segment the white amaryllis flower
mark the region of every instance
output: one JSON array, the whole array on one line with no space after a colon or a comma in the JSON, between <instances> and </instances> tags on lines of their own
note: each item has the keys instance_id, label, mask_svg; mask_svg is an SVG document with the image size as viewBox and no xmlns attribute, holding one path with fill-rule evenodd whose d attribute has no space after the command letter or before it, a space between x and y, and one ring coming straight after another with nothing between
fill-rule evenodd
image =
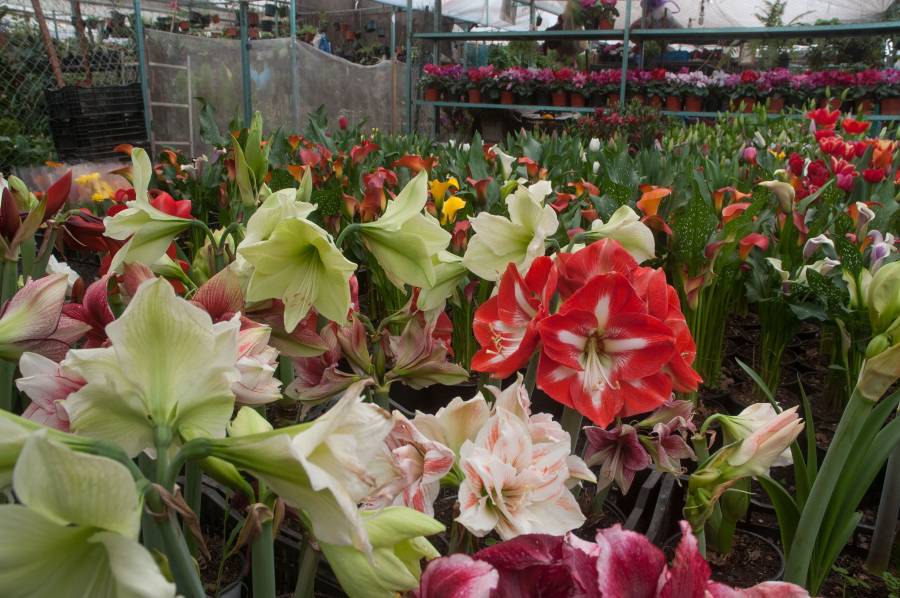
<instances>
[{"instance_id":1,"label":"white amaryllis flower","mask_svg":"<svg viewBox=\"0 0 900 598\"><path fill-rule=\"evenodd\" d=\"M154 428L162 426L169 427L177 440L180 430L190 429L193 436L222 437L233 410L235 398L230 386L239 378L235 363L239 324L237 320L213 324L207 312L176 296L169 283L162 278L144 281L121 317L106 327L111 347L71 350L62 363L63 367L84 379L87 384L67 398L65 403L73 432L117 443L132 457L154 445Z\"/></svg>"},{"instance_id":2,"label":"white amaryllis flower","mask_svg":"<svg viewBox=\"0 0 900 598\"><path fill-rule=\"evenodd\" d=\"M460 451L460 467L465 476L459 488L460 515L456 520L476 536L482 537L494 530L505 540L527 533L543 533L559 535L581 526L585 519L575 498L566 486L570 476L567 460L571 449L568 443L534 443L528 426L517 416L499 407L495 414L479 433L475 441L466 441Z\"/></svg>"},{"instance_id":3,"label":"white amaryllis flower","mask_svg":"<svg viewBox=\"0 0 900 598\"><path fill-rule=\"evenodd\" d=\"M540 181L528 187L520 185L517 190L506 198L510 219L484 212L471 219L470 224L475 233L469 242L463 260L463 265L481 278L492 281L498 280L510 262L514 263L521 273L527 271L534 259L545 253L545 239L556 232L559 225L556 213L551 206L544 205L544 198L553 190L549 181Z\"/></svg>"},{"instance_id":4,"label":"white amaryllis flower","mask_svg":"<svg viewBox=\"0 0 900 598\"><path fill-rule=\"evenodd\" d=\"M68 287L66 291L71 292L74 284L76 283L79 278L79 274L74 270L65 262L59 262L55 256L51 254L48 261L46 269L46 274L62 274L66 275Z\"/></svg>"},{"instance_id":5,"label":"white amaryllis flower","mask_svg":"<svg viewBox=\"0 0 900 598\"><path fill-rule=\"evenodd\" d=\"M24 444L13 474L13 487L21 504L0 505L0 595L11 597L46 596L73 598L85 596L112 596L138 598L175 597L175 585L165 579L150 553L138 541L141 511L141 502L131 475L123 465L106 458L76 452L48 438L46 430L32 433Z\"/></svg>"},{"instance_id":6,"label":"white amaryllis flower","mask_svg":"<svg viewBox=\"0 0 900 598\"><path fill-rule=\"evenodd\" d=\"M590 231L585 235L592 240L607 238L614 239L640 263L655 257L655 242L652 230L645 225L631 207L623 205L614 212L605 224L601 219L594 220Z\"/></svg>"},{"instance_id":7,"label":"white amaryllis flower","mask_svg":"<svg viewBox=\"0 0 900 598\"><path fill-rule=\"evenodd\" d=\"M316 538L329 544L350 545L367 552L371 547L357 509L358 504L377 490L379 481L370 471L370 465L379 456L381 446L394 425L388 413L374 405L363 401L362 391L366 382L353 384L329 411L311 423L255 434L211 441L212 454L257 477L289 504L308 514Z\"/></svg>"},{"instance_id":8,"label":"white amaryllis flower","mask_svg":"<svg viewBox=\"0 0 900 598\"><path fill-rule=\"evenodd\" d=\"M126 203L126 209L110 217L104 218L105 236L118 240L128 240L116 253L109 267L109 271L119 271L126 262L135 262L149 265L155 263L165 252L177 235L191 226L191 220L171 215L152 206L148 197L147 190L152 172L152 165L146 152L140 148L135 148L132 152L132 180L136 198Z\"/></svg>"},{"instance_id":9,"label":"white amaryllis flower","mask_svg":"<svg viewBox=\"0 0 900 598\"><path fill-rule=\"evenodd\" d=\"M464 400L459 397L454 398L447 406L441 408L434 414L428 414L417 411L412 422L415 427L428 438L449 448L458 456L462 445L468 440L474 440L491 415L491 409L482 395L478 393L472 399Z\"/></svg>"},{"instance_id":10,"label":"white amaryllis flower","mask_svg":"<svg viewBox=\"0 0 900 598\"><path fill-rule=\"evenodd\" d=\"M734 427L723 426L726 436L726 442L740 441L737 451L728 458L728 464L748 471L743 475L767 475L770 467L789 465L793 463L789 445L803 429L803 422L797 415L797 406L777 414L770 403L757 403L746 408L737 416L728 419L735 423Z\"/></svg>"},{"instance_id":11,"label":"white amaryllis flower","mask_svg":"<svg viewBox=\"0 0 900 598\"><path fill-rule=\"evenodd\" d=\"M238 403L250 405L258 405L272 402L281 399L281 381L275 377L278 361L278 350L268 345L271 332L270 326L260 325L246 328L240 331L238 339L238 357L236 365L241 378L232 384L232 390L236 396Z\"/></svg>"}]
</instances>

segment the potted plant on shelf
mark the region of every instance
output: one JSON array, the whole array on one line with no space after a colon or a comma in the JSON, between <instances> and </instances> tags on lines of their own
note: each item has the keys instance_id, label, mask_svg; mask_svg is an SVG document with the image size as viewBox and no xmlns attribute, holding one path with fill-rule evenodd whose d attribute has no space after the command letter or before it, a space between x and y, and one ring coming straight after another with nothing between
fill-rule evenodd
<instances>
[{"instance_id":1,"label":"potted plant on shelf","mask_svg":"<svg viewBox=\"0 0 900 598\"><path fill-rule=\"evenodd\" d=\"M516 99L521 103L529 103L531 94L531 84L532 74L530 70L519 67L511 67L500 72L497 76L497 80L500 93L500 103L508 105L516 103Z\"/></svg>"},{"instance_id":2,"label":"potted plant on shelf","mask_svg":"<svg viewBox=\"0 0 900 598\"><path fill-rule=\"evenodd\" d=\"M900 70L896 69L889 69L882 72L879 84L875 88L874 95L879 101L879 108L880 114L887 115L896 115L900 114Z\"/></svg>"},{"instance_id":3,"label":"potted plant on shelf","mask_svg":"<svg viewBox=\"0 0 900 598\"><path fill-rule=\"evenodd\" d=\"M682 86L684 99L683 106L684 110L690 112L699 112L703 111L705 101L714 85L715 81L701 71L693 71L693 72L678 74L682 81Z\"/></svg>"},{"instance_id":4,"label":"potted plant on shelf","mask_svg":"<svg viewBox=\"0 0 900 598\"><path fill-rule=\"evenodd\" d=\"M317 31L315 27L309 24L302 26L299 32L299 34L304 42L311 43L315 36Z\"/></svg>"},{"instance_id":5,"label":"potted plant on shelf","mask_svg":"<svg viewBox=\"0 0 900 598\"><path fill-rule=\"evenodd\" d=\"M856 84L853 90L858 90L855 105L855 110L864 114L873 114L876 101L876 97L875 92L882 78L882 71L871 69L867 69L856 74Z\"/></svg>"},{"instance_id":6,"label":"potted plant on shelf","mask_svg":"<svg viewBox=\"0 0 900 598\"><path fill-rule=\"evenodd\" d=\"M444 84L444 76L443 69L440 65L432 64L427 64L423 66L423 73L419 80L419 85L423 88L424 92L423 96L425 101L431 102L440 100Z\"/></svg>"},{"instance_id":7,"label":"potted plant on shelf","mask_svg":"<svg viewBox=\"0 0 900 598\"><path fill-rule=\"evenodd\" d=\"M784 68L777 68L762 73L759 82L759 92L768 96L766 100L767 111L770 113L778 113L783 110L786 102L794 93L793 78L790 72Z\"/></svg>"},{"instance_id":8,"label":"potted plant on shelf","mask_svg":"<svg viewBox=\"0 0 900 598\"><path fill-rule=\"evenodd\" d=\"M570 103L572 107L584 107L586 104L586 98L590 93L589 82L589 78L587 73L579 71L573 74L570 83Z\"/></svg>"},{"instance_id":9,"label":"potted plant on shelf","mask_svg":"<svg viewBox=\"0 0 900 598\"><path fill-rule=\"evenodd\" d=\"M568 95L571 88L574 71L568 68L553 71L553 78L551 82L551 97L552 105L558 107L568 106Z\"/></svg>"},{"instance_id":10,"label":"potted plant on shelf","mask_svg":"<svg viewBox=\"0 0 900 598\"><path fill-rule=\"evenodd\" d=\"M645 85L645 93L648 99L648 104L652 107L658 109L662 107L664 99L668 94L667 77L667 72L662 67L649 72L649 78Z\"/></svg>"},{"instance_id":11,"label":"potted plant on shelf","mask_svg":"<svg viewBox=\"0 0 900 598\"><path fill-rule=\"evenodd\" d=\"M665 110L673 112L678 112L682 110L682 100L685 89L685 84L684 77L688 73L676 73L666 72L665 89L666 93L665 100Z\"/></svg>"},{"instance_id":12,"label":"potted plant on shelf","mask_svg":"<svg viewBox=\"0 0 900 598\"><path fill-rule=\"evenodd\" d=\"M482 94L483 86L493 78L493 66L484 66L482 67L472 67L467 70L466 77L467 98L469 103L482 103Z\"/></svg>"},{"instance_id":13,"label":"potted plant on shelf","mask_svg":"<svg viewBox=\"0 0 900 598\"><path fill-rule=\"evenodd\" d=\"M576 0L578 5L576 12L578 22L584 25L586 29L591 29L610 30L614 28L615 19L619 16L619 12L616 7L616 0Z\"/></svg>"},{"instance_id":14,"label":"potted plant on shelf","mask_svg":"<svg viewBox=\"0 0 900 598\"><path fill-rule=\"evenodd\" d=\"M748 113L753 111L759 91L759 86L760 72L752 70L747 70L742 72L736 84L731 91L732 104L731 109L734 111L742 111Z\"/></svg>"},{"instance_id":15,"label":"potted plant on shelf","mask_svg":"<svg viewBox=\"0 0 900 598\"><path fill-rule=\"evenodd\" d=\"M534 81L533 104L538 105L545 106L550 104L551 100L551 90L554 80L554 70L550 68L544 68L537 70L534 74Z\"/></svg>"}]
</instances>

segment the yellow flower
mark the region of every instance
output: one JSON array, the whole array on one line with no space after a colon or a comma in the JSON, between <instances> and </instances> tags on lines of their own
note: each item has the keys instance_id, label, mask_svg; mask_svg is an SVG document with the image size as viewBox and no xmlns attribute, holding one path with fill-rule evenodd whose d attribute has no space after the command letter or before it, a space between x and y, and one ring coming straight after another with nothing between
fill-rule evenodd
<instances>
[{"instance_id":1,"label":"yellow flower","mask_svg":"<svg viewBox=\"0 0 900 598\"><path fill-rule=\"evenodd\" d=\"M783 160L786 156L785 152L783 151L776 152L776 151L772 149L768 149L769 153L773 155L776 159L781 160Z\"/></svg>"},{"instance_id":2,"label":"yellow flower","mask_svg":"<svg viewBox=\"0 0 900 598\"><path fill-rule=\"evenodd\" d=\"M457 212L466 207L466 201L455 195L448 198L443 204L441 211L441 224L444 225L455 221Z\"/></svg>"},{"instance_id":3,"label":"yellow flower","mask_svg":"<svg viewBox=\"0 0 900 598\"><path fill-rule=\"evenodd\" d=\"M446 181L442 181L435 179L430 182L430 192L436 204L440 205L444 200L448 192L451 187L457 190L460 188L458 181L455 177L449 177Z\"/></svg>"},{"instance_id":4,"label":"yellow flower","mask_svg":"<svg viewBox=\"0 0 900 598\"><path fill-rule=\"evenodd\" d=\"M84 186L90 185L101 178L99 172L91 172L93 173L84 174L79 176L75 178L75 182L77 185Z\"/></svg>"},{"instance_id":5,"label":"yellow flower","mask_svg":"<svg viewBox=\"0 0 900 598\"><path fill-rule=\"evenodd\" d=\"M92 202L93 201L99 203L104 201L107 198L103 194L96 192L91 195Z\"/></svg>"}]
</instances>

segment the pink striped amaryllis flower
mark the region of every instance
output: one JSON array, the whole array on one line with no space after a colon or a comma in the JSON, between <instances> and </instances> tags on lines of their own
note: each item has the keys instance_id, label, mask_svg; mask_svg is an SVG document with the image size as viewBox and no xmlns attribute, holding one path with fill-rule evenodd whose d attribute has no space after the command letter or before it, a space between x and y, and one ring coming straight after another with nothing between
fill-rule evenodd
<instances>
[{"instance_id":1,"label":"pink striped amaryllis flower","mask_svg":"<svg viewBox=\"0 0 900 598\"><path fill-rule=\"evenodd\" d=\"M510 263L499 282L498 293L479 306L474 315L473 332L482 348L472 357L472 369L493 374L500 379L508 377L528 363L538 343L537 325L549 314L550 300L556 289L557 270L550 257L537 257L523 279L514 263Z\"/></svg>"},{"instance_id":2,"label":"pink striped amaryllis flower","mask_svg":"<svg viewBox=\"0 0 900 598\"><path fill-rule=\"evenodd\" d=\"M16 380L16 387L33 401L26 408L22 415L26 418L52 428L67 432L69 431L69 417L64 405L69 395L83 387L86 382L79 376L56 362L38 354L25 352L20 358L19 367L22 377Z\"/></svg>"},{"instance_id":3,"label":"pink striped amaryllis flower","mask_svg":"<svg viewBox=\"0 0 900 598\"><path fill-rule=\"evenodd\" d=\"M523 535L488 547L472 555L454 554L431 561L423 573L418 590L413 592L414 598L500 598L508 596L577 596L587 598L666 598L681 597L704 598L809 598L808 592L797 585L781 582L765 582L746 589L737 589L712 581L710 567L701 554L689 524L681 522L682 537L671 564L667 564L665 554L641 534L624 529L619 525L598 531L594 543L582 540L570 533L563 536L536 534Z\"/></svg>"},{"instance_id":4,"label":"pink striped amaryllis flower","mask_svg":"<svg viewBox=\"0 0 900 598\"><path fill-rule=\"evenodd\" d=\"M376 461L372 468L379 470L375 477L388 480L375 494L364 500L366 508L378 509L392 505L403 506L417 510L430 516L434 515L433 505L440 489L440 481L453 467L455 456L452 450L439 442L427 438L405 416L398 412L393 412L394 426L384 441L383 458Z\"/></svg>"},{"instance_id":5,"label":"pink striped amaryllis flower","mask_svg":"<svg viewBox=\"0 0 900 598\"><path fill-rule=\"evenodd\" d=\"M542 348L537 375L538 385L554 399L578 411L600 427L605 427L616 418L649 411L669 400L673 387L672 377L662 370L671 360L675 352L675 337L670 327L662 320L649 314L645 302L640 298L626 275L618 273L596 275L563 302L558 312L544 319L539 325Z\"/></svg>"}]
</instances>

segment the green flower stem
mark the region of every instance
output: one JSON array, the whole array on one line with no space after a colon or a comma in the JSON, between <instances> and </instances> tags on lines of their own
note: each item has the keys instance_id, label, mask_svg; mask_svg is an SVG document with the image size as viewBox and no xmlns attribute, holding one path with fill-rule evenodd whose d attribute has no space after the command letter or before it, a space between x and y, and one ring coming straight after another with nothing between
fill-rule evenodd
<instances>
[{"instance_id":1,"label":"green flower stem","mask_svg":"<svg viewBox=\"0 0 900 598\"><path fill-rule=\"evenodd\" d=\"M201 516L202 476L202 472L199 462L195 461L189 461L185 467L185 500L192 511L199 517ZM198 546L195 538L190 534L183 524L182 532L186 539L191 555L196 557L198 553Z\"/></svg>"},{"instance_id":2,"label":"green flower stem","mask_svg":"<svg viewBox=\"0 0 900 598\"><path fill-rule=\"evenodd\" d=\"M569 433L571 442L571 450L574 454L579 439L583 417L578 411L570 407L565 407L561 419L561 425L564 430Z\"/></svg>"},{"instance_id":3,"label":"green flower stem","mask_svg":"<svg viewBox=\"0 0 900 598\"><path fill-rule=\"evenodd\" d=\"M312 546L309 542L304 542L301 550L299 570L293 598L313 598L315 586L315 579L319 564L319 553Z\"/></svg>"},{"instance_id":4,"label":"green flower stem","mask_svg":"<svg viewBox=\"0 0 900 598\"><path fill-rule=\"evenodd\" d=\"M373 391L373 402L380 407L384 409L389 409L389 386L378 386Z\"/></svg>"},{"instance_id":5,"label":"green flower stem","mask_svg":"<svg viewBox=\"0 0 900 598\"><path fill-rule=\"evenodd\" d=\"M354 232L360 228L360 224L356 223L351 223L342 229L335 241L335 246L340 249L344 240L350 234L348 233Z\"/></svg>"},{"instance_id":6,"label":"green flower stem","mask_svg":"<svg viewBox=\"0 0 900 598\"><path fill-rule=\"evenodd\" d=\"M187 598L205 598L205 592L196 566L173 513L162 519L151 518L159 536L162 540L163 548L168 560L169 567L176 584L178 594ZM151 491L147 497L148 506L155 512L163 512L166 508L156 491Z\"/></svg>"},{"instance_id":7,"label":"green flower stem","mask_svg":"<svg viewBox=\"0 0 900 598\"><path fill-rule=\"evenodd\" d=\"M274 550L273 537L273 519L269 520L261 524L260 532L253 541L251 550L252 580L253 598L275 598L275 590Z\"/></svg>"},{"instance_id":8,"label":"green flower stem","mask_svg":"<svg viewBox=\"0 0 900 598\"><path fill-rule=\"evenodd\" d=\"M798 522L797 531L786 559L785 580L805 586L808 581L810 566L822 523L834 491L844 472L846 462L874 404L864 399L858 391L854 391L839 423L826 456L822 463Z\"/></svg>"},{"instance_id":9,"label":"green flower stem","mask_svg":"<svg viewBox=\"0 0 900 598\"><path fill-rule=\"evenodd\" d=\"M0 364L0 409L13 412L15 394L13 386L13 380L15 376L16 363L3 361ZM18 267L18 262L11 260L3 260L2 267L0 271L0 300L5 303L15 295L17 289Z\"/></svg>"}]
</instances>

